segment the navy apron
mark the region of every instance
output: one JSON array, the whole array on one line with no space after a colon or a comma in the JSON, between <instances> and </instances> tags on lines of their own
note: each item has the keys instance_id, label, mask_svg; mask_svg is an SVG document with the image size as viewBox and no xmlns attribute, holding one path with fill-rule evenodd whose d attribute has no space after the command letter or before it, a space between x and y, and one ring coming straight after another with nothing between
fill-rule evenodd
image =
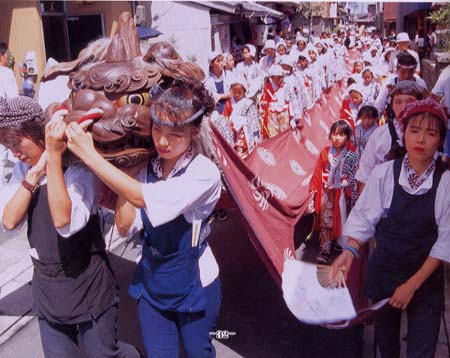
<instances>
[{"instance_id":1,"label":"navy apron","mask_svg":"<svg viewBox=\"0 0 450 358\"><path fill-rule=\"evenodd\" d=\"M142 258L138 265L129 290L130 295L137 299L143 297L153 306L162 311L191 312L199 312L205 309L206 300L203 287L200 280L199 263L199 257L207 246L206 241L192 248L192 225L186 221L183 214L171 221L156 227L152 226L144 209L140 210L144 228L141 235L142 251ZM158 180L151 170L151 162L149 162L147 182L152 183ZM182 169L176 176L182 175L186 169Z\"/></svg>"},{"instance_id":2,"label":"navy apron","mask_svg":"<svg viewBox=\"0 0 450 358\"><path fill-rule=\"evenodd\" d=\"M366 293L368 297L376 301L392 296L396 288L405 282L418 271L428 257L432 247L437 240L438 232L438 227L436 223L434 206L437 188L443 171L436 168L434 172L432 188L422 195L412 195L403 190L399 182L400 173L403 157L394 161L393 169L394 173L394 191L391 206L381 219L376 229L376 247L369 260L366 278ZM443 268L441 264L438 269L429 277L415 293L412 300L416 301L432 300L438 304L443 304L444 298Z\"/></svg>"}]
</instances>

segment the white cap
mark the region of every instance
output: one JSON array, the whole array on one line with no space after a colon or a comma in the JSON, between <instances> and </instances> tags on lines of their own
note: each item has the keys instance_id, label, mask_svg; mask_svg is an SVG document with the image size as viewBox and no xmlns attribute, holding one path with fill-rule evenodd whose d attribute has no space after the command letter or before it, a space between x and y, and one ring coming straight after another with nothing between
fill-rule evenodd
<instances>
[{"instance_id":1,"label":"white cap","mask_svg":"<svg viewBox=\"0 0 450 358\"><path fill-rule=\"evenodd\" d=\"M208 59L208 63L210 64L219 56L223 56L223 54L219 51L215 50L217 51L213 51L209 54Z\"/></svg>"},{"instance_id":2,"label":"white cap","mask_svg":"<svg viewBox=\"0 0 450 358\"><path fill-rule=\"evenodd\" d=\"M280 65L273 64L269 69L269 76L283 76L283 71Z\"/></svg>"},{"instance_id":3,"label":"white cap","mask_svg":"<svg viewBox=\"0 0 450 358\"><path fill-rule=\"evenodd\" d=\"M280 57L280 61L279 64L282 65L288 65L292 67L293 67L293 61L291 57L291 56L285 54Z\"/></svg>"},{"instance_id":4,"label":"white cap","mask_svg":"<svg viewBox=\"0 0 450 358\"><path fill-rule=\"evenodd\" d=\"M256 56L256 50L255 46L254 46L251 44L247 44L243 47L247 47L249 50L251 56L254 57Z\"/></svg>"},{"instance_id":5,"label":"white cap","mask_svg":"<svg viewBox=\"0 0 450 358\"><path fill-rule=\"evenodd\" d=\"M304 37L299 33L296 36L296 43L300 42L298 41L302 41L306 44L308 43L307 39Z\"/></svg>"},{"instance_id":6,"label":"white cap","mask_svg":"<svg viewBox=\"0 0 450 358\"><path fill-rule=\"evenodd\" d=\"M238 75L234 75L236 76L233 76L230 82L230 86L234 86L232 85L237 84L242 85L246 92L248 90L246 81L245 80L242 76Z\"/></svg>"},{"instance_id":7,"label":"white cap","mask_svg":"<svg viewBox=\"0 0 450 358\"><path fill-rule=\"evenodd\" d=\"M347 90L347 94L350 94L350 92L355 91L359 93L363 96L364 96L363 91L360 85L361 84L355 83L351 85Z\"/></svg>"},{"instance_id":8,"label":"white cap","mask_svg":"<svg viewBox=\"0 0 450 358\"><path fill-rule=\"evenodd\" d=\"M410 42L409 36L408 33L404 32L400 32L402 33L398 33L396 37L396 43L401 42Z\"/></svg>"},{"instance_id":9,"label":"white cap","mask_svg":"<svg viewBox=\"0 0 450 358\"><path fill-rule=\"evenodd\" d=\"M271 49L276 50L275 41L273 40L267 40L265 43L263 50L264 54L267 49Z\"/></svg>"},{"instance_id":10,"label":"white cap","mask_svg":"<svg viewBox=\"0 0 450 358\"><path fill-rule=\"evenodd\" d=\"M280 46L284 46L287 50L287 45L285 41L284 40L280 40L276 45L277 50Z\"/></svg>"}]
</instances>

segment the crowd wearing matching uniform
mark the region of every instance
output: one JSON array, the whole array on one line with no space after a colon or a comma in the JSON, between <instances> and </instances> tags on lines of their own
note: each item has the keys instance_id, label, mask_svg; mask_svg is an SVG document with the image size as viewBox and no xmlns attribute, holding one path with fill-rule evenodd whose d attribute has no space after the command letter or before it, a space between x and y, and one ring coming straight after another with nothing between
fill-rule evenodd
<instances>
[{"instance_id":1,"label":"crowd wearing matching uniform","mask_svg":"<svg viewBox=\"0 0 450 358\"><path fill-rule=\"evenodd\" d=\"M212 121L241 157L245 158L257 144L286 130L302 130L304 113L323 100L322 92L327 93L334 83L347 89L339 114L329 131L330 144L321 150L310 184L313 200L310 206L315 213L314 228L318 233L320 248L316 263L332 265L333 252L344 250L333 264L334 270L344 270L347 276L352 260L359 259L358 268L367 272L365 294L373 303L389 297L390 308L376 322L376 338L382 357L398 357L400 350L400 320L402 309L408 312L408 332L407 347L408 357L433 357L439 334L440 314L443 308L442 262L450 262L450 202L448 194L450 178L442 151L447 131L448 112L437 101L446 95L444 82L449 72L444 70L430 97L426 83L420 76L419 54L411 49L409 35L403 32L390 39L381 39L377 33L347 31L306 38L300 31L293 42L279 38L266 40L258 62L255 47L249 44L242 47L243 62L230 66L232 55L214 52L209 56L210 71L206 86L219 102ZM372 237L376 247L368 261L369 249L367 243ZM357 51L356 60L350 60L349 50ZM350 75L344 72L349 61L352 69ZM434 147L428 148L434 139Z\"/></svg>"}]
</instances>

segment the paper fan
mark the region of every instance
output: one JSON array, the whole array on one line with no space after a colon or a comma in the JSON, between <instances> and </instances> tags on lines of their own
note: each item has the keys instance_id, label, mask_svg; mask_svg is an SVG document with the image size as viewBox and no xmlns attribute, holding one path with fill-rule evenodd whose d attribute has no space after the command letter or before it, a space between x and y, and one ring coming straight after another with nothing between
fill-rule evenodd
<instances>
[{"instance_id":1,"label":"paper fan","mask_svg":"<svg viewBox=\"0 0 450 358\"><path fill-rule=\"evenodd\" d=\"M317 277L320 285L325 288L330 288L346 287L345 283L345 279L343 273L343 269L339 270L335 280L332 279L332 269L330 265L325 265L317 264L316 267Z\"/></svg>"}]
</instances>

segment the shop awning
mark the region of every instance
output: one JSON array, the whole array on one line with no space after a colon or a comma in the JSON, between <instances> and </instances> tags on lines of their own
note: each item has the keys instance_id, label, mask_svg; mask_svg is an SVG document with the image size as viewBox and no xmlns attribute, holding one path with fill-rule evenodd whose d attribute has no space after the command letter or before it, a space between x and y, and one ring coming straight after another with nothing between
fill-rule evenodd
<instances>
[{"instance_id":1,"label":"shop awning","mask_svg":"<svg viewBox=\"0 0 450 358\"><path fill-rule=\"evenodd\" d=\"M266 6L253 2L221 1L193 1L196 3L203 6L230 14L235 15L243 15L249 17L258 16L256 17L265 16L269 16L278 19L285 17L284 13L270 8Z\"/></svg>"},{"instance_id":2,"label":"shop awning","mask_svg":"<svg viewBox=\"0 0 450 358\"><path fill-rule=\"evenodd\" d=\"M242 8L242 13L247 16L269 16L278 19L285 17L284 13L281 12L270 8L266 6L252 2L244 2L241 4Z\"/></svg>"}]
</instances>

